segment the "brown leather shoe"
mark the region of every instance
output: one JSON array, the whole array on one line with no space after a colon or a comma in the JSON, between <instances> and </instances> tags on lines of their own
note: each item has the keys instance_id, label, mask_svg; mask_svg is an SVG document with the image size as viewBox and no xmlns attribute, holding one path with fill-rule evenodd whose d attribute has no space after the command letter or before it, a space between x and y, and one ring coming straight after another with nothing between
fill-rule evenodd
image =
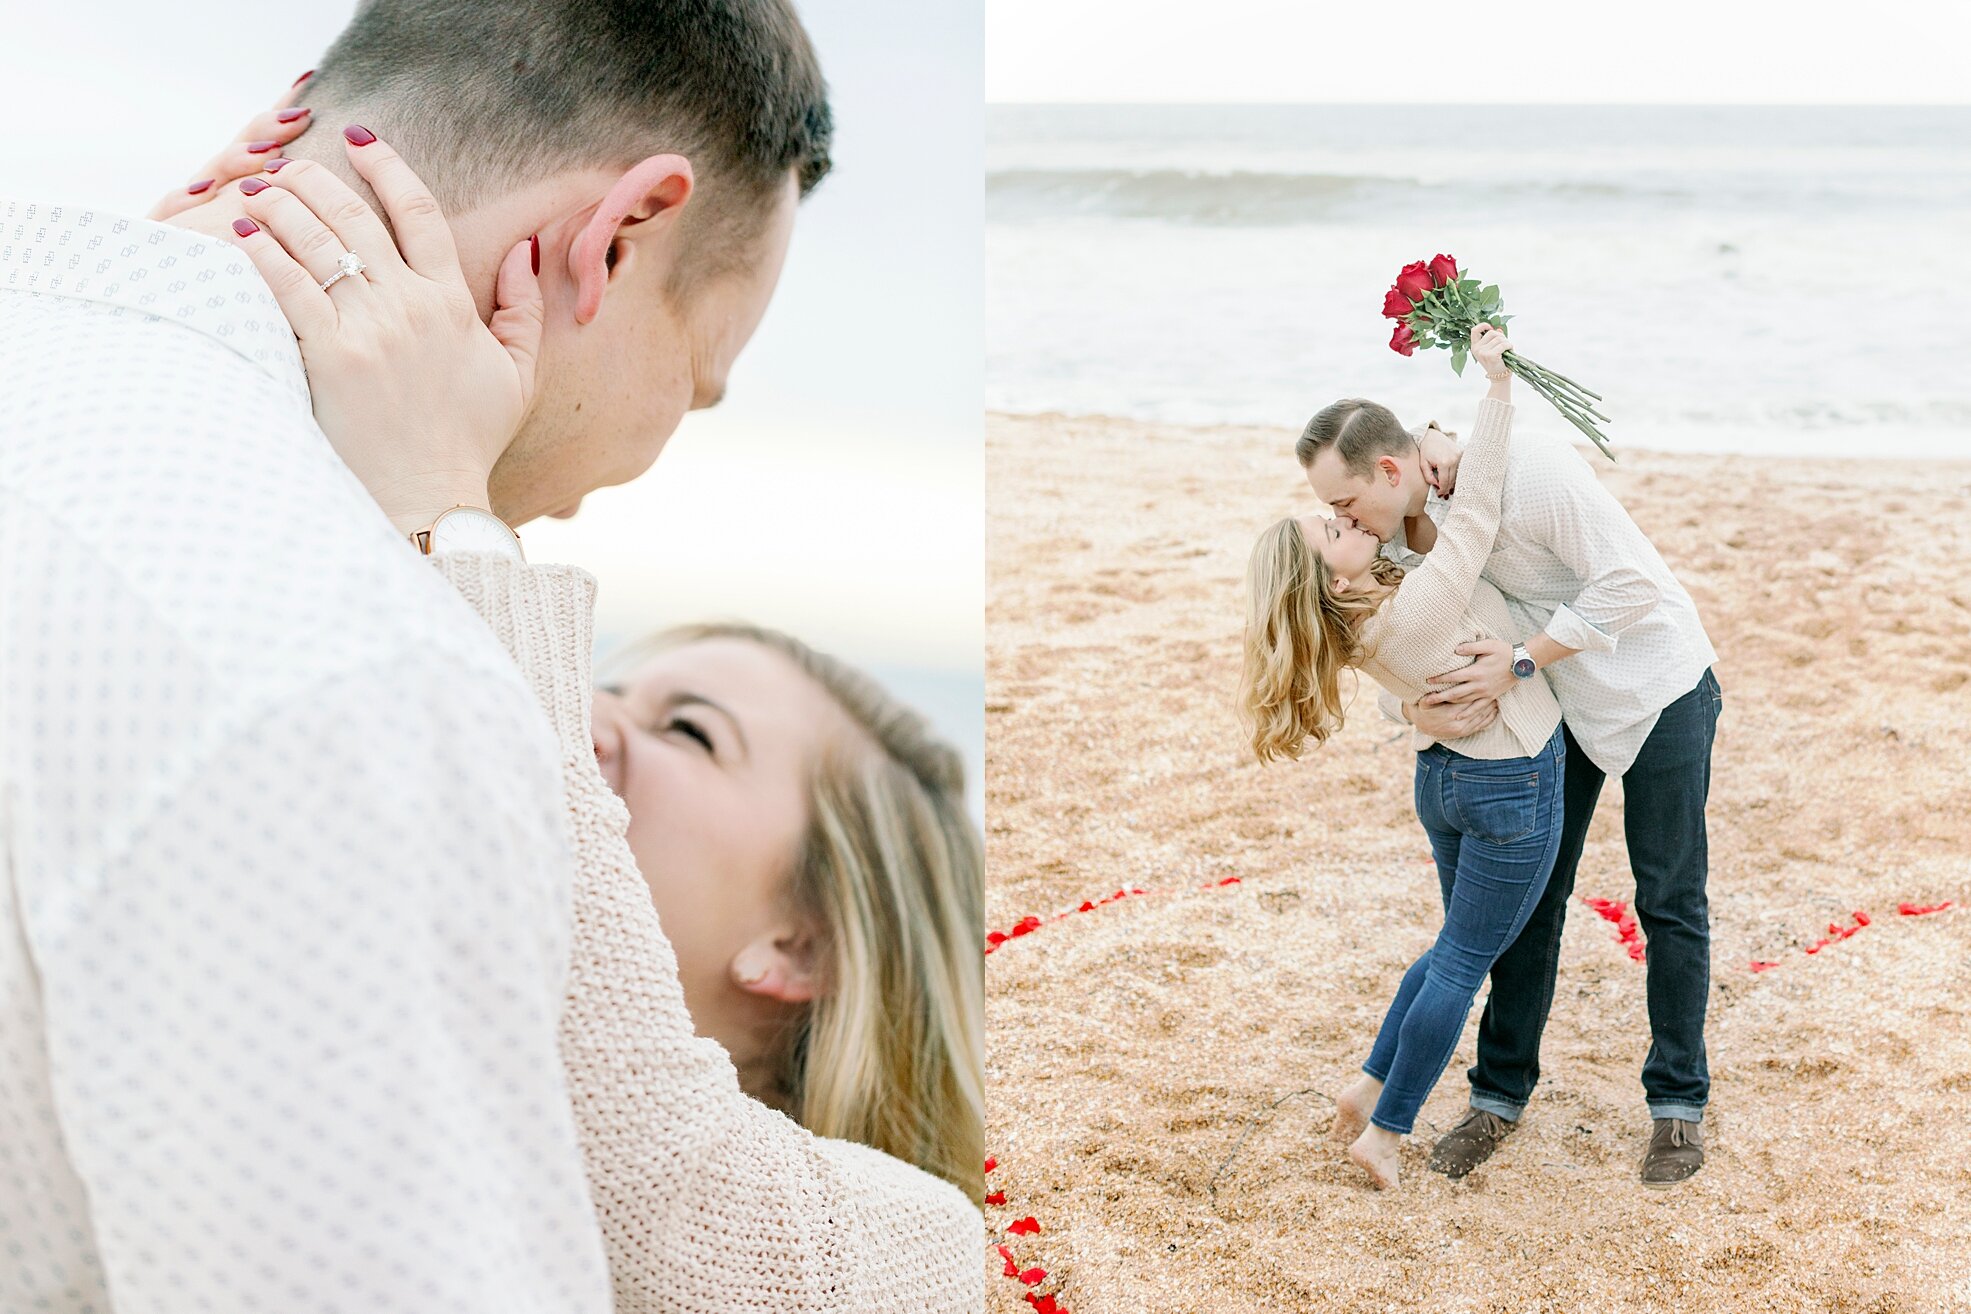
<instances>
[{"instance_id":1,"label":"brown leather shoe","mask_svg":"<svg viewBox=\"0 0 1971 1314\"><path fill-rule=\"evenodd\" d=\"M1465 1119L1435 1143L1427 1167L1454 1180L1461 1179L1491 1156L1499 1144L1517 1125L1489 1112L1473 1109Z\"/></svg>"},{"instance_id":2,"label":"brown leather shoe","mask_svg":"<svg viewBox=\"0 0 1971 1314\"><path fill-rule=\"evenodd\" d=\"M1654 1119L1654 1130L1641 1164L1640 1177L1643 1186L1655 1189L1664 1189L1682 1182L1700 1169L1704 1159L1701 1125L1675 1118Z\"/></svg>"}]
</instances>

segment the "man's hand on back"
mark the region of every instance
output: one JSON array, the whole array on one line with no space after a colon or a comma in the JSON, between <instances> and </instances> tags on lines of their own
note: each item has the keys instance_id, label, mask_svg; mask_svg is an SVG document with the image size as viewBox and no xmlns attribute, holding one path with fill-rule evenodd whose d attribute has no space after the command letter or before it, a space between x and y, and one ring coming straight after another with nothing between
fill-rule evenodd
<instances>
[{"instance_id":1,"label":"man's hand on back","mask_svg":"<svg viewBox=\"0 0 1971 1314\"><path fill-rule=\"evenodd\" d=\"M1496 700L1484 699L1476 701L1435 706L1424 706L1417 703L1404 703L1404 715L1416 729L1437 740L1452 740L1459 739L1484 729L1497 719L1499 709Z\"/></svg>"},{"instance_id":2,"label":"man's hand on back","mask_svg":"<svg viewBox=\"0 0 1971 1314\"><path fill-rule=\"evenodd\" d=\"M1512 672L1511 645L1497 639L1485 639L1458 646L1454 651L1460 655L1474 656L1474 661L1468 666L1432 678L1427 682L1438 688L1420 701L1427 707L1483 700L1497 700L1512 688L1517 679Z\"/></svg>"}]
</instances>

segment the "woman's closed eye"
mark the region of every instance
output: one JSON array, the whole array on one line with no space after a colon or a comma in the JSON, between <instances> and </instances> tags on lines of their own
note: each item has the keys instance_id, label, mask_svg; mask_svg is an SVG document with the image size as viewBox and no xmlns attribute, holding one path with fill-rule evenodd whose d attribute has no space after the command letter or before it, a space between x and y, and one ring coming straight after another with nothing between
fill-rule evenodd
<instances>
[{"instance_id":1,"label":"woman's closed eye","mask_svg":"<svg viewBox=\"0 0 1971 1314\"><path fill-rule=\"evenodd\" d=\"M698 743L709 754L716 755L715 745L709 732L696 722L686 717L674 716L664 723L665 732L675 732Z\"/></svg>"}]
</instances>

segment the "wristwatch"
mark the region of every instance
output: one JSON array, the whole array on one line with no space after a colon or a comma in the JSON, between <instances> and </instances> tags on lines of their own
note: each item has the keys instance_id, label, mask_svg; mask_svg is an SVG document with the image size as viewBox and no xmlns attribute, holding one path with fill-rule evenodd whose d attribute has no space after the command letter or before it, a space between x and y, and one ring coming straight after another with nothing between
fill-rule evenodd
<instances>
[{"instance_id":1,"label":"wristwatch","mask_svg":"<svg viewBox=\"0 0 1971 1314\"><path fill-rule=\"evenodd\" d=\"M1522 680L1531 678L1538 668L1523 644L1515 644L1512 649L1512 672L1515 677Z\"/></svg>"},{"instance_id":2,"label":"wristwatch","mask_svg":"<svg viewBox=\"0 0 1971 1314\"><path fill-rule=\"evenodd\" d=\"M466 504L459 504L443 512L428 525L408 535L409 540L425 555L459 551L498 552L523 562L525 558L518 534L488 510Z\"/></svg>"}]
</instances>

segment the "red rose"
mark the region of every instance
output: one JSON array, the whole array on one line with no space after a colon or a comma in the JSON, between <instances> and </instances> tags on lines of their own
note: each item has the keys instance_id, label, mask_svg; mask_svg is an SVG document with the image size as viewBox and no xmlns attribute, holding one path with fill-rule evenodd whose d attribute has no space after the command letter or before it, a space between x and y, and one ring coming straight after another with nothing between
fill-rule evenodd
<instances>
[{"instance_id":1,"label":"red rose","mask_svg":"<svg viewBox=\"0 0 1971 1314\"><path fill-rule=\"evenodd\" d=\"M1398 321L1389 344L1391 349L1407 357L1413 356L1415 347L1415 337L1407 323Z\"/></svg>"},{"instance_id":2,"label":"red rose","mask_svg":"<svg viewBox=\"0 0 1971 1314\"><path fill-rule=\"evenodd\" d=\"M1382 314L1386 317L1400 319L1408 315L1414 307L1412 301L1394 286L1387 292Z\"/></svg>"},{"instance_id":3,"label":"red rose","mask_svg":"<svg viewBox=\"0 0 1971 1314\"><path fill-rule=\"evenodd\" d=\"M1424 262L1419 261L1406 266L1400 272L1395 285L1398 291L1413 301L1418 301L1434 286L1429 268Z\"/></svg>"},{"instance_id":4,"label":"red rose","mask_svg":"<svg viewBox=\"0 0 1971 1314\"><path fill-rule=\"evenodd\" d=\"M1432 278L1434 286L1440 288L1457 279L1458 273L1454 258L1444 254L1438 254L1429 262L1428 271Z\"/></svg>"}]
</instances>

